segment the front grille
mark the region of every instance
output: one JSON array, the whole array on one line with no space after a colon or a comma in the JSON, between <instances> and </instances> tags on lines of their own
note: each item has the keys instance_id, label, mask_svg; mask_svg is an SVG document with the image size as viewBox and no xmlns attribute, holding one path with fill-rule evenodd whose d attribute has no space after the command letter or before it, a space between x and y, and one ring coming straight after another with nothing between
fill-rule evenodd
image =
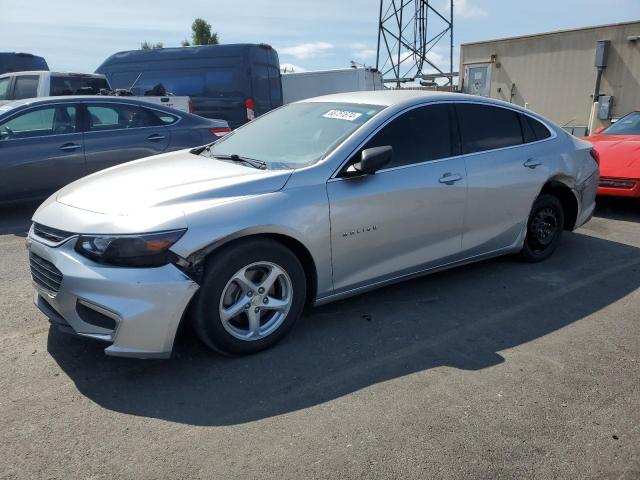
<instances>
[{"instance_id":1,"label":"front grille","mask_svg":"<svg viewBox=\"0 0 640 480\"><path fill-rule=\"evenodd\" d=\"M31 252L29 254L30 268L33 281L38 285L49 292L56 293L58 292L64 275L52 263L37 255Z\"/></svg>"},{"instance_id":2,"label":"front grille","mask_svg":"<svg viewBox=\"0 0 640 480\"><path fill-rule=\"evenodd\" d=\"M36 236L54 243L59 243L68 238L74 235L73 233L64 231L49 227L37 223L33 223L33 234Z\"/></svg>"}]
</instances>

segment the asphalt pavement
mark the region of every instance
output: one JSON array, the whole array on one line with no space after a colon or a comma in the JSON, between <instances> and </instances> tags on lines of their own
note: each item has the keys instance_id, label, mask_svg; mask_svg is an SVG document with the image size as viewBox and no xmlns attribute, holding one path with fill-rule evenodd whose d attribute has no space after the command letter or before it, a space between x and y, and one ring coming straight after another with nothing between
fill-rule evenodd
<instances>
[{"instance_id":1,"label":"asphalt pavement","mask_svg":"<svg viewBox=\"0 0 640 480\"><path fill-rule=\"evenodd\" d=\"M218 479L369 479L486 478L639 479L640 471L640 203L608 201L599 206L594 219L578 231L566 234L554 257L541 264L525 264L512 257L499 258L409 281L308 311L290 335L273 349L250 357L230 359L208 352L187 329L178 342L175 359L145 361L105 357L102 344L58 333L34 306L24 239L34 205L0 209L0 479Z\"/></svg>"}]
</instances>

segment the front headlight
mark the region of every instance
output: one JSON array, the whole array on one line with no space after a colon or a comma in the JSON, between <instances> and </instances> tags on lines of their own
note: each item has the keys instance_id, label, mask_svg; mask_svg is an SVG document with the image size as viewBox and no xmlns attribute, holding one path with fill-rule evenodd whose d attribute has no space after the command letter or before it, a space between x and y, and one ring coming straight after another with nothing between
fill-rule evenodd
<instances>
[{"instance_id":1,"label":"front headlight","mask_svg":"<svg viewBox=\"0 0 640 480\"><path fill-rule=\"evenodd\" d=\"M170 262L175 255L168 249L182 237L186 229L168 231L145 234L121 235L80 235L75 246L75 251L96 262L119 266L142 267L162 266Z\"/></svg>"}]
</instances>

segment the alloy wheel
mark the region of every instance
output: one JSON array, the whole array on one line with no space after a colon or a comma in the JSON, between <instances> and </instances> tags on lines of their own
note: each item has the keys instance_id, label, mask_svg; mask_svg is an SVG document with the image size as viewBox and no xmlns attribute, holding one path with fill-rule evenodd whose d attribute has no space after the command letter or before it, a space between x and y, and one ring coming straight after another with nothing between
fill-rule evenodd
<instances>
[{"instance_id":1,"label":"alloy wheel","mask_svg":"<svg viewBox=\"0 0 640 480\"><path fill-rule=\"evenodd\" d=\"M219 304L219 316L225 330L235 338L245 341L255 341L266 337L275 331L284 322L291 307L293 298L293 290L291 280L286 271L275 263L263 261L250 264L237 271L227 283L222 293Z\"/></svg>"}]
</instances>

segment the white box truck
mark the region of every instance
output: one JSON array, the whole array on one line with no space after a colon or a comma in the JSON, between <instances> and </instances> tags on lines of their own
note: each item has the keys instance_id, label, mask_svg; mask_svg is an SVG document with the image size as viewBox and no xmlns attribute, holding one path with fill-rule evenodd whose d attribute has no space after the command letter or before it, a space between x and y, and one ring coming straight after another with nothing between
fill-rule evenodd
<instances>
[{"instance_id":1,"label":"white box truck","mask_svg":"<svg viewBox=\"0 0 640 480\"><path fill-rule=\"evenodd\" d=\"M375 69L365 68L348 68L342 69L303 72L297 73L285 73L281 75L283 94L283 100L285 104L304 99L322 95L346 92L380 90L384 89L381 73Z\"/></svg>"}]
</instances>

